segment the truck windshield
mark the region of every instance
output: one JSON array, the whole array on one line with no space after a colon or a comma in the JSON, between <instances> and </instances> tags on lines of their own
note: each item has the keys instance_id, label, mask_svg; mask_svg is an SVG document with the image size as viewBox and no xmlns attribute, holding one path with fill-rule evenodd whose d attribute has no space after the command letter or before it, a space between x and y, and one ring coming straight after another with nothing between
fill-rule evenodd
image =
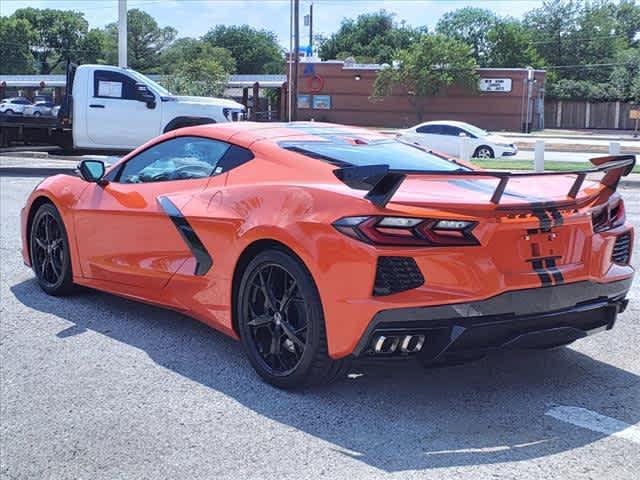
<instances>
[{"instance_id":1,"label":"truck windshield","mask_svg":"<svg viewBox=\"0 0 640 480\"><path fill-rule=\"evenodd\" d=\"M467 168L430 153L420 148L394 140L383 140L362 144L352 144L347 142L331 141L286 141L278 143L281 148L325 161L340 167L384 164L393 169L403 169L433 171L445 171L468 170Z\"/></svg>"},{"instance_id":2,"label":"truck windshield","mask_svg":"<svg viewBox=\"0 0 640 480\"><path fill-rule=\"evenodd\" d=\"M166 96L170 96L173 94L161 85L142 74L133 70L129 70L130 75L134 77L138 81L145 84L149 85L154 89L161 95Z\"/></svg>"}]
</instances>

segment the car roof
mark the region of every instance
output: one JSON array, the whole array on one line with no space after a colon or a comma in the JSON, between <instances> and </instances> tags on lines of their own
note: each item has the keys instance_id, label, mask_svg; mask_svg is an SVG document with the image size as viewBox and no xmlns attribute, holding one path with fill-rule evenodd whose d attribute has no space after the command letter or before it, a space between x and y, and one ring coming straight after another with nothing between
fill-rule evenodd
<instances>
[{"instance_id":1,"label":"car roof","mask_svg":"<svg viewBox=\"0 0 640 480\"><path fill-rule=\"evenodd\" d=\"M285 139L300 141L328 141L339 137L342 141L349 140L368 142L389 139L393 139L390 136L371 130L360 127L320 122L285 122L269 123L247 122L228 122L230 123L209 124L192 127L184 130L184 135L198 135L231 141L242 146L248 146L257 142L277 143Z\"/></svg>"},{"instance_id":2,"label":"car roof","mask_svg":"<svg viewBox=\"0 0 640 480\"><path fill-rule=\"evenodd\" d=\"M431 121L423 123L422 125L445 125L463 127L463 128L467 126L474 126L466 122L451 120L440 120L438 121ZM477 127L475 128L479 128L481 127Z\"/></svg>"}]
</instances>

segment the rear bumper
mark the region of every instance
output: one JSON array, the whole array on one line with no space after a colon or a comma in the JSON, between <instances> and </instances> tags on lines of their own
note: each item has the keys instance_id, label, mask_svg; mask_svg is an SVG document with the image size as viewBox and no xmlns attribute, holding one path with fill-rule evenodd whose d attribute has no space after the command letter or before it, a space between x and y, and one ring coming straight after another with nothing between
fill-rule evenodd
<instances>
[{"instance_id":1,"label":"rear bumper","mask_svg":"<svg viewBox=\"0 0 640 480\"><path fill-rule=\"evenodd\" d=\"M374 346L380 336L404 338L408 335L424 335L425 340L421 351L413 353L426 362L442 362L474 359L500 349L525 349L546 348L566 344L593 333L612 328L618 314L624 310L627 304L626 295L631 285L632 278L604 284L586 281L548 287L507 292L483 301L429 307L393 309L382 311L375 315L353 353L354 357L399 357L411 355L398 350L394 352L374 352Z\"/></svg>"}]
</instances>

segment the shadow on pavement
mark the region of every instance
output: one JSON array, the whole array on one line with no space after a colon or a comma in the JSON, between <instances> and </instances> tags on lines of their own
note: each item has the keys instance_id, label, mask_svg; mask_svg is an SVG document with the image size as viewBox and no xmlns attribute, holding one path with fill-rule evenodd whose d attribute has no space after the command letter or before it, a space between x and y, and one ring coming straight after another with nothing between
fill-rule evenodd
<instances>
[{"instance_id":1,"label":"shadow on pavement","mask_svg":"<svg viewBox=\"0 0 640 480\"><path fill-rule=\"evenodd\" d=\"M144 351L158 364L207 387L221 392L261 415L331 443L337 451L387 472L518 461L538 458L574 449L602 438L601 434L578 428L543 415L554 404L574 405L598 411L621 389L637 399L640 392L640 377L567 348L546 352L506 354L463 366L426 370L412 363L354 367L354 371L364 375L321 389L296 393L280 391L261 382L245 358L240 344L191 319L172 312L140 304L106 294L88 291L66 298L47 297L32 280L14 285L11 290L19 301L31 308L57 316L74 324L56 335L63 340L91 329ZM618 419L633 425L640 420L640 403L626 406L627 418Z\"/></svg>"}]
</instances>

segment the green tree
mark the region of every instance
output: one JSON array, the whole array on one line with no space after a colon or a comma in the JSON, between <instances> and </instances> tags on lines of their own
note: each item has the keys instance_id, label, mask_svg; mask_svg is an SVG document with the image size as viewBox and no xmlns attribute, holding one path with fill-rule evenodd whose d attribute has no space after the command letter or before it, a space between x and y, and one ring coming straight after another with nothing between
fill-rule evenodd
<instances>
[{"instance_id":1,"label":"green tree","mask_svg":"<svg viewBox=\"0 0 640 480\"><path fill-rule=\"evenodd\" d=\"M162 53L175 39L177 32L172 26L160 27L152 16L138 9L130 9L127 13L127 35L128 39L127 58L127 65L133 69L142 71L146 73L158 73L160 69L160 58ZM117 64L117 49L118 31L117 22L106 25L105 29L109 37L106 47L106 62L112 64Z\"/></svg>"},{"instance_id":2,"label":"green tree","mask_svg":"<svg viewBox=\"0 0 640 480\"><path fill-rule=\"evenodd\" d=\"M532 31L535 47L544 60L546 65L558 66L563 65L572 65L576 63L575 44L575 39L580 11L580 4L572 0L545 0L542 6L527 13L524 19L524 25Z\"/></svg>"},{"instance_id":3,"label":"green tree","mask_svg":"<svg viewBox=\"0 0 640 480\"><path fill-rule=\"evenodd\" d=\"M89 30L80 43L79 49L71 58L73 62L78 64L101 63L105 63L105 51L109 41L108 36L104 30L98 28Z\"/></svg>"},{"instance_id":4,"label":"green tree","mask_svg":"<svg viewBox=\"0 0 640 480\"><path fill-rule=\"evenodd\" d=\"M510 19L498 20L493 27L487 32L485 41L486 45L486 55L484 58L484 65L488 67L504 68L525 67L529 66L536 67L540 67L545 64L533 45L531 32L516 20Z\"/></svg>"},{"instance_id":5,"label":"green tree","mask_svg":"<svg viewBox=\"0 0 640 480\"><path fill-rule=\"evenodd\" d=\"M471 46L473 54L477 62L483 67L486 63L486 59L489 53L489 42L487 37L489 32L493 29L497 22L497 16L490 10L474 7L466 7L454 11L445 13L438 22L436 27L436 31L450 38L454 38L463 42Z\"/></svg>"},{"instance_id":6,"label":"green tree","mask_svg":"<svg viewBox=\"0 0 640 480\"><path fill-rule=\"evenodd\" d=\"M168 90L175 94L181 95L202 96L220 96L224 93L224 89L228 79L228 75L222 66L215 59L197 58L199 59L185 62L179 65L173 73L165 77L162 82Z\"/></svg>"},{"instance_id":7,"label":"green tree","mask_svg":"<svg viewBox=\"0 0 640 480\"><path fill-rule=\"evenodd\" d=\"M397 66L385 68L379 72L374 83L373 98L379 99L393 94L395 88L401 88L406 94L415 111L418 122L422 121L424 109L424 98L441 94L453 85L458 85L473 89L477 88L478 76L476 70L477 64L468 45L458 40L447 37L441 34L422 35L419 41L414 44L408 49L398 52L398 62Z\"/></svg>"},{"instance_id":8,"label":"green tree","mask_svg":"<svg viewBox=\"0 0 640 480\"><path fill-rule=\"evenodd\" d=\"M36 36L27 20L5 17L0 17L0 60L0 74L27 74L35 72L34 63L34 59L29 47L30 44L35 41Z\"/></svg>"},{"instance_id":9,"label":"green tree","mask_svg":"<svg viewBox=\"0 0 640 480\"><path fill-rule=\"evenodd\" d=\"M358 61L364 63L391 63L395 58L396 53L402 49L409 48L425 30L409 28L404 22L396 23L394 14L383 10L377 12L359 15L356 19L343 19L339 31L326 38L319 37L319 55L323 60L334 59L343 59L347 57L354 57Z\"/></svg>"},{"instance_id":10,"label":"green tree","mask_svg":"<svg viewBox=\"0 0 640 480\"><path fill-rule=\"evenodd\" d=\"M241 74L272 73L282 73L284 69L284 58L282 50L278 43L275 33L268 31L253 28L247 25L233 26L217 25L206 34L202 39L214 47L221 47L230 51L232 56L235 60L237 72Z\"/></svg>"},{"instance_id":11,"label":"green tree","mask_svg":"<svg viewBox=\"0 0 640 480\"><path fill-rule=\"evenodd\" d=\"M161 60L163 73L170 73L176 71L176 67L186 62L193 62L202 59L213 59L223 68L226 73L234 73L236 70L236 63L230 51L221 47L215 47L203 40L191 38L182 38L177 40L169 47L163 51Z\"/></svg>"},{"instance_id":12,"label":"green tree","mask_svg":"<svg viewBox=\"0 0 640 480\"><path fill-rule=\"evenodd\" d=\"M31 26L35 36L29 43L32 54L36 61L39 73L48 74L55 70L59 66L64 65L67 59L74 60L77 55L82 53L85 38L88 31L88 23L84 18L83 14L79 12L47 9L24 8L15 11L12 17L16 19L27 21Z\"/></svg>"},{"instance_id":13,"label":"green tree","mask_svg":"<svg viewBox=\"0 0 640 480\"><path fill-rule=\"evenodd\" d=\"M586 66L613 63L617 54L628 47L628 41L625 34L620 30L617 15L617 5L607 1L586 3L580 12L577 22L577 31L573 36L575 47L575 63ZM588 79L594 82L607 82L611 69L593 67L575 71L574 78Z\"/></svg>"},{"instance_id":14,"label":"green tree","mask_svg":"<svg viewBox=\"0 0 640 480\"><path fill-rule=\"evenodd\" d=\"M640 49L631 48L620 52L616 57L615 62L617 64L611 72L609 79L611 86L617 93L618 99L626 100L639 101L640 97L638 87L640 87L640 55Z\"/></svg>"},{"instance_id":15,"label":"green tree","mask_svg":"<svg viewBox=\"0 0 640 480\"><path fill-rule=\"evenodd\" d=\"M630 45L640 47L640 5L636 3L636 0L622 0L618 6L616 13L617 27L617 31L626 38Z\"/></svg>"}]
</instances>

